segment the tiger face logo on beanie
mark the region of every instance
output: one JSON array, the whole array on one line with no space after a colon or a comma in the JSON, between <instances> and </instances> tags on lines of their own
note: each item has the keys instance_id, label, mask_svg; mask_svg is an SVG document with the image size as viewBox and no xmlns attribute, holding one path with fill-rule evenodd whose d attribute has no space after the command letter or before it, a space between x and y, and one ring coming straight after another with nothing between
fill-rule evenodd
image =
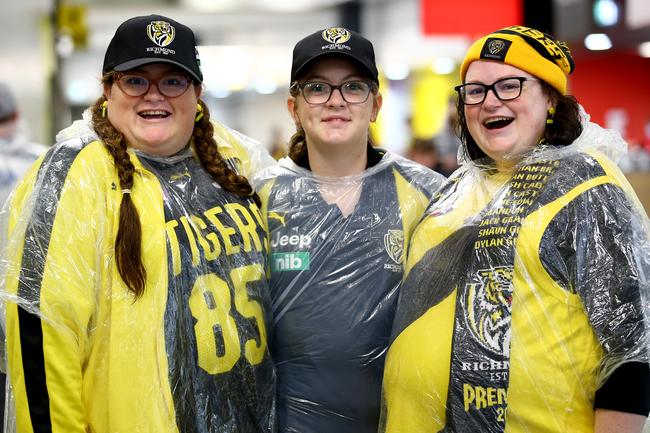
<instances>
[{"instance_id":1,"label":"tiger face logo on beanie","mask_svg":"<svg viewBox=\"0 0 650 433\"><path fill-rule=\"evenodd\" d=\"M512 42L504 39L493 38L489 38L484 45L481 53L479 57L483 59L496 60L502 62L505 60L509 48Z\"/></svg>"}]
</instances>

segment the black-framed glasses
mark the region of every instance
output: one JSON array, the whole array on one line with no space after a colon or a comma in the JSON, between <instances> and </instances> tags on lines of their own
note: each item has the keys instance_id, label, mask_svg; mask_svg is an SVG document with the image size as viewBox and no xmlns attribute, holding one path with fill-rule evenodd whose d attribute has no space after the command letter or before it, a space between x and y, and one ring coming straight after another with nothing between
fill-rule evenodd
<instances>
[{"instance_id":1,"label":"black-framed glasses","mask_svg":"<svg viewBox=\"0 0 650 433\"><path fill-rule=\"evenodd\" d=\"M490 85L478 83L470 83L459 85L454 88L458 93L461 100L465 105L474 105L482 103L485 99L489 90L492 90L495 96L502 101L508 101L518 98L521 94L524 81L536 81L535 79L524 77L508 77L496 81Z\"/></svg>"},{"instance_id":2,"label":"black-framed glasses","mask_svg":"<svg viewBox=\"0 0 650 433\"><path fill-rule=\"evenodd\" d=\"M372 89L371 84L367 82L358 80L354 80L335 85L323 82L312 81L296 84L301 91L303 96L307 103L315 105L323 104L329 101L334 90L338 89L340 92L344 101L351 104L358 104L366 102Z\"/></svg>"},{"instance_id":3,"label":"black-framed glasses","mask_svg":"<svg viewBox=\"0 0 650 433\"><path fill-rule=\"evenodd\" d=\"M122 91L127 95L135 97L145 95L149 90L151 85L155 84L162 95L172 98L180 96L186 92L192 82L192 78L178 73L166 75L156 80L150 79L142 75L133 73L122 73L118 72L114 74L114 80Z\"/></svg>"}]
</instances>

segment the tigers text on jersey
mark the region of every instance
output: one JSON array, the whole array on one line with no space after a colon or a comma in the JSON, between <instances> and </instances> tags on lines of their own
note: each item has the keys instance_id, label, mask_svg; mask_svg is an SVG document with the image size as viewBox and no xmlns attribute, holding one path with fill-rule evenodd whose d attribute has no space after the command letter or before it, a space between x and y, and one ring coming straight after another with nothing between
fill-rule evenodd
<instances>
[{"instance_id":1,"label":"tigers text on jersey","mask_svg":"<svg viewBox=\"0 0 650 433\"><path fill-rule=\"evenodd\" d=\"M593 150L522 166L513 174L490 173L471 165L457 172L435 196L424 219L415 230L407 261L407 274L402 288L386 362L383 390L382 432L399 433L423 432L592 433L594 424L594 398L596 390L616 367L627 361L647 362L645 318L647 312L641 301L648 291L648 233L633 192L618 169L603 155Z\"/></svg>"},{"instance_id":2,"label":"tigers text on jersey","mask_svg":"<svg viewBox=\"0 0 650 433\"><path fill-rule=\"evenodd\" d=\"M441 179L422 166L386 153L380 162L360 175L344 178L321 178L285 159L262 190L268 220L271 252L271 293L274 317L274 329L271 351L278 373L278 419L280 432L376 432L379 414L382 370L402 273L403 255L413 227L422 215L434 188ZM353 210L346 216L339 206L350 196L359 197ZM329 196L337 201L330 204L324 198Z\"/></svg>"},{"instance_id":3,"label":"tigers text on jersey","mask_svg":"<svg viewBox=\"0 0 650 433\"><path fill-rule=\"evenodd\" d=\"M7 290L18 296L19 307L14 303L7 303L8 367L16 403L18 432L82 433L144 432L205 433L274 432L275 378L267 347L270 305L266 275L268 241L260 211L255 203L224 191L201 166L190 150L169 158L155 158L136 153L129 155L136 169L130 195L138 211L142 229L142 259L147 275L145 293L135 301L122 281L115 264L114 249L122 193L113 160L101 142L84 143L72 141L53 148L16 193L10 223L11 240Z\"/></svg>"}]
</instances>

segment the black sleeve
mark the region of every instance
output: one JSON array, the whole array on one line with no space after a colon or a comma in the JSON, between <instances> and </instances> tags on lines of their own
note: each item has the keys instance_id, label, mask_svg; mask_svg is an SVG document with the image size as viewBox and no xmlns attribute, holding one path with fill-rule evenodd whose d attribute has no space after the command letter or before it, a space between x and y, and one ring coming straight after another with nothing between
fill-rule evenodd
<instances>
[{"instance_id":1,"label":"black sleeve","mask_svg":"<svg viewBox=\"0 0 650 433\"><path fill-rule=\"evenodd\" d=\"M629 362L622 365L613 372L600 389L596 392L594 406L595 409L606 409L648 416L650 412L650 368L648 363L636 362Z\"/></svg>"}]
</instances>

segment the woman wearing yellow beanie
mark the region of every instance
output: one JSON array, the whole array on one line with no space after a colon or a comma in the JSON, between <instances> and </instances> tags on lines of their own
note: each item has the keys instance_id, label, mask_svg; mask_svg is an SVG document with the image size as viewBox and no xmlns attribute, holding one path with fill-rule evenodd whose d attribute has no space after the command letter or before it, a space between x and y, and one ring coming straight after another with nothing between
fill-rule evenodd
<instances>
[{"instance_id":1,"label":"woman wearing yellow beanie","mask_svg":"<svg viewBox=\"0 0 650 433\"><path fill-rule=\"evenodd\" d=\"M641 432L650 407L650 375L648 367L647 327L650 266L650 223L641 205L613 160L626 147L619 135L592 123L574 98L567 95L567 76L575 67L567 46L538 31L520 25L489 33L469 48L461 68L462 85L456 87L464 162L434 198L413 236L387 358L384 378L382 428L383 432L508 433L568 433Z\"/></svg>"}]
</instances>

